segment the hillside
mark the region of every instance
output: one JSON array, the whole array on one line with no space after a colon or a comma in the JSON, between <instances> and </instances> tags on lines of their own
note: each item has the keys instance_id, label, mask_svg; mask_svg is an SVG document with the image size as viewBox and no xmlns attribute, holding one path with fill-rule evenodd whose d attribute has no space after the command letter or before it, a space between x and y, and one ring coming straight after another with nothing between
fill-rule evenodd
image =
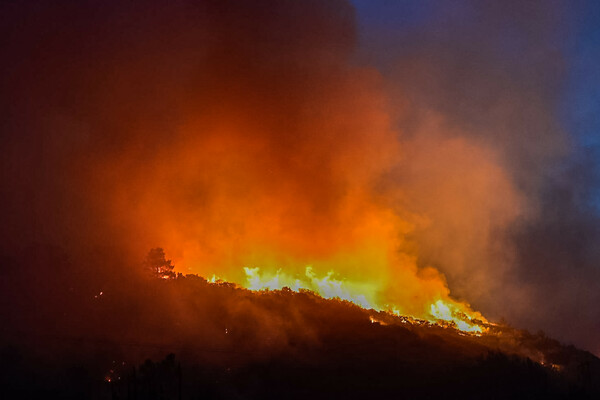
<instances>
[{"instance_id":1,"label":"hillside","mask_svg":"<svg viewBox=\"0 0 600 400\"><path fill-rule=\"evenodd\" d=\"M253 292L228 283L210 283L194 274L167 280L158 280L122 271L86 279L77 276L77 268L47 249L38 261L51 260L55 273L36 280L40 276L28 276L26 267L3 272L3 295L10 301L3 301L2 356L2 386L10 398L178 398L180 390L183 398L447 398L596 398L600 392L600 360L589 353L563 345L545 336L503 326L490 325L488 332L480 336L463 333L454 329L364 309L347 302L323 299L310 292L277 291Z\"/></svg>"}]
</instances>

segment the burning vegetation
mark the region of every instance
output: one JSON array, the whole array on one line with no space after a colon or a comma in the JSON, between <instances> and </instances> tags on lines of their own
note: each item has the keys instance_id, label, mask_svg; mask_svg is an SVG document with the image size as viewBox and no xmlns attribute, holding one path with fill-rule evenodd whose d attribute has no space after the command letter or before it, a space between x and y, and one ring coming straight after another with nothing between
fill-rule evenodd
<instances>
[{"instance_id":1,"label":"burning vegetation","mask_svg":"<svg viewBox=\"0 0 600 400\"><path fill-rule=\"evenodd\" d=\"M118 252L89 254L88 266L105 265L93 279L78 275L82 264L70 262L57 248L29 248L13 262L14 269L0 281L4 295L14 301L1 304L5 325L2 331L2 389L13 398L125 398L152 399L159 395L166 399L206 397L211 398L328 398L340 396L351 398L404 396L416 399L440 396L478 399L484 396L504 398L592 398L599 393L600 360L588 353L562 345L541 333L533 334L503 325L479 323L486 331L480 334L464 333L454 325L394 315L390 312L364 308L345 299L326 299L306 289L249 290L237 285L217 280L213 283L195 275L177 275L164 280L162 275L149 276L146 263L137 268L124 268ZM54 272L41 281L25 267L34 262ZM29 288L29 297L18 296L24 284Z\"/></svg>"},{"instance_id":2,"label":"burning vegetation","mask_svg":"<svg viewBox=\"0 0 600 400\"><path fill-rule=\"evenodd\" d=\"M418 315L403 315L400 310L407 307L400 304L379 304L377 299L381 297L381 288L367 282L350 282L333 278L335 274L332 270L321 278L317 277L311 266L307 266L304 276L296 277L289 276L280 269L273 275L262 275L259 268L243 267L246 274L246 281L236 285L254 291L291 290L297 292L301 290L312 292L325 299L334 299L351 302L367 310L385 311L391 314L416 321L420 320L452 326L461 331L475 333L481 333L487 329L488 321L479 313L471 310L468 304L458 302L449 298L436 300L433 304L423 304L423 313ZM174 279L177 275L173 272L174 266L166 257L163 248L155 248L150 250L143 264L153 277L164 279ZM220 278L213 274L209 283L227 283L225 279Z\"/></svg>"},{"instance_id":3,"label":"burning vegetation","mask_svg":"<svg viewBox=\"0 0 600 400\"><path fill-rule=\"evenodd\" d=\"M374 285L364 282L351 282L335 279L333 270L329 272L322 278L317 277L311 267L307 266L303 277L292 277L279 270L272 276L261 274L259 268L244 268L247 278L241 286L248 289L256 291L290 289L294 291L305 290L313 292L326 299L333 299L344 300L355 304L363 308L379 311L386 311L394 315L423 320L436 323L443 322L451 325L462 331L476 333L484 332L487 321L480 313L472 311L467 304L458 302L448 298L444 300L440 299L429 305L424 305L422 314L414 315L403 315L401 311L403 305L390 304L380 305L376 299L380 298L379 288Z\"/></svg>"},{"instance_id":4,"label":"burning vegetation","mask_svg":"<svg viewBox=\"0 0 600 400\"><path fill-rule=\"evenodd\" d=\"M61 3L43 1L0 4L1 63L2 105L7 112L2 122L0 269L0 397L43 398L354 398L591 398L599 394L599 360L591 354L495 321L504 314L536 326L572 313L552 313L568 299L566 310L587 310L581 326L597 327L599 291L578 291L576 296L548 296L563 289L559 278L552 281L557 291L543 291L537 261L553 258L545 239L561 244L560 257L570 253L579 266L596 265L598 228L579 231L561 223L545 230L546 213L559 214L544 198L547 172L566 150L548 78L563 70L543 41L555 27L552 6L539 16L515 17L513 7L465 2L474 11L476 32L463 30L463 20L445 22L428 33L406 31L399 54L388 54L395 44L385 42L385 69L363 52L354 4L345 0L205 0L109 2L85 0ZM556 328L596 346L594 334L573 333L565 316ZM568 223L590 222L574 211ZM578 290L586 280L584 272L572 281ZM562 240L564 231L573 231L575 240ZM522 54L498 57L509 49ZM439 16L454 15L442 7Z\"/></svg>"}]
</instances>

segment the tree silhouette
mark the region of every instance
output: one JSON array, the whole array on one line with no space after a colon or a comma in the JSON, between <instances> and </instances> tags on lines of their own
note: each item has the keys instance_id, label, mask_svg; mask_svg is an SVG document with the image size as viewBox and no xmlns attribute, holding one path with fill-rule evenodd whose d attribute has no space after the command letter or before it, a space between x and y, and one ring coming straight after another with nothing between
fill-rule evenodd
<instances>
[{"instance_id":1,"label":"tree silhouette","mask_svg":"<svg viewBox=\"0 0 600 400\"><path fill-rule=\"evenodd\" d=\"M175 277L174 266L171 262L171 260L167 260L163 248L154 248L149 251L144 262L144 266L149 270L152 275L158 278L167 279L171 279Z\"/></svg>"}]
</instances>

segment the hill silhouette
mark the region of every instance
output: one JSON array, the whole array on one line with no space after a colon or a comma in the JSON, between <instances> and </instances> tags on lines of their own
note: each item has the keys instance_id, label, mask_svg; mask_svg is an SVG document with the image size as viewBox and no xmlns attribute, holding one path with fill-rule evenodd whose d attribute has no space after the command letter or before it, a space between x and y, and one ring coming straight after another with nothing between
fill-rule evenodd
<instances>
[{"instance_id":1,"label":"hill silhouette","mask_svg":"<svg viewBox=\"0 0 600 400\"><path fill-rule=\"evenodd\" d=\"M142 268L125 268L118 252L102 250L87 255L86 261L74 262L57 248L34 246L16 255L7 255L1 281L3 326L1 332L0 390L3 398L182 399L220 399L387 398L410 399L445 398L537 399L597 398L600 393L600 360L589 353L547 338L542 332L534 334L506 326L490 325L486 335L468 335L449 326L440 326L361 308L349 302L324 299L308 291L294 292L288 289L256 293L226 282L210 283L200 276L178 274L174 279L161 279L145 275Z\"/></svg>"}]
</instances>

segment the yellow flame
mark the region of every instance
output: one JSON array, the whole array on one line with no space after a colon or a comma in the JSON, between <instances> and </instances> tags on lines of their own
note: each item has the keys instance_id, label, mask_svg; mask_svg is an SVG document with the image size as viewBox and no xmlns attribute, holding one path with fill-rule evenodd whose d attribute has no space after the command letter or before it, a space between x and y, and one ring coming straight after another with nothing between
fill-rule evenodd
<instances>
[{"instance_id":1,"label":"yellow flame","mask_svg":"<svg viewBox=\"0 0 600 400\"><path fill-rule=\"evenodd\" d=\"M477 319L482 322L486 320L478 313L471 313L474 315L470 318L465 313L465 312L458 307L457 304L447 303L441 300L439 300L430 306L431 308L430 314L438 320L454 323L459 330L467 332L482 332L481 326L472 320Z\"/></svg>"},{"instance_id":2,"label":"yellow flame","mask_svg":"<svg viewBox=\"0 0 600 400\"><path fill-rule=\"evenodd\" d=\"M329 271L324 277L318 277L311 266L306 266L304 276L294 277L287 274L280 269L273 273L262 273L259 267L245 267L246 282L241 286L254 291L279 290L286 287L294 291L303 289L312 291L324 298L346 300L366 309L372 309L378 311L385 311L400 316L407 316L400 313L400 305L392 304L380 304L378 300L378 286L374 284L354 282L336 279L334 271ZM421 315L407 315L412 320L422 320L433 323L453 326L460 331L474 333L481 333L486 330L484 325L488 322L481 314L470 309L468 305L449 298L438 299L427 307ZM215 282L214 275L210 281Z\"/></svg>"},{"instance_id":3,"label":"yellow flame","mask_svg":"<svg viewBox=\"0 0 600 400\"><path fill-rule=\"evenodd\" d=\"M262 276L259 268L244 268L247 279L247 283L246 288L257 291L262 290L276 290L287 287L295 291L302 289L306 289L314 292L327 299L339 299L349 301L367 309L374 308L374 300L372 296L368 296L360 289L368 289L368 285L362 284L350 283L334 279L334 273L332 270L325 276L319 279L314 272L312 266L305 267L305 275L303 279L291 277L279 270L273 275L263 274Z\"/></svg>"}]
</instances>

